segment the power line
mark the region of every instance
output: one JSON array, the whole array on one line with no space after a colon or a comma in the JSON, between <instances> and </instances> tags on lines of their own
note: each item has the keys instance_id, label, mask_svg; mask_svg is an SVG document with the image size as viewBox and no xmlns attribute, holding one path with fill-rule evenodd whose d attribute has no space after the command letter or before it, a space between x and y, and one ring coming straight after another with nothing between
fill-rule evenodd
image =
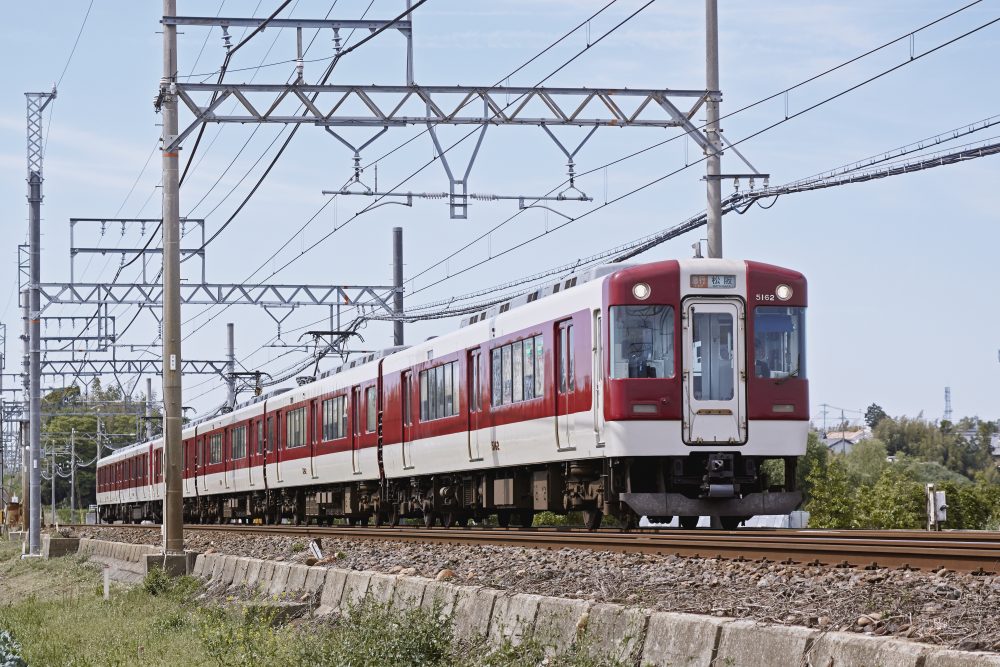
<instances>
[{"instance_id":1,"label":"power line","mask_svg":"<svg viewBox=\"0 0 1000 667\"><path fill-rule=\"evenodd\" d=\"M614 4L618 0L611 0L595 12L568 31L537 54L520 65L511 72L499 79L492 87L496 87L515 74L520 71L543 55L598 16ZM298 259L317 247L334 234L366 211L371 209L372 206L382 199L380 196L375 202L361 211L356 213L352 218L339 225L315 242L308 248L304 250L298 255L270 274L269 279ZM652 4L652 0L649 1L638 10L603 35L597 40L591 43L584 49L573 56L552 72L536 85L540 85L549 78L575 60L592 46L599 42L633 18L646 7ZM380 157L368 166L369 167L384 159L403 146L413 141L417 138L430 131L426 129L404 142L399 146ZM327 200L299 230L283 247L292 240L328 206L334 199L332 198ZM228 306L221 311L213 316L194 330L188 334L185 338L189 337L205 326L228 308ZM470 136L479 130L475 129L443 152L446 153ZM251 278L276 256L277 252L271 255L250 277ZM400 183L401 185L418 173L430 163L427 163ZM509 102L505 108L517 103L521 96L511 102ZM253 352L251 355L262 349L263 346ZM351 48L356 48L362 44L360 43ZM206 246L212 239L205 243ZM411 10L416 9L416 5ZM217 234L211 238L214 239ZM193 316L197 317L201 314Z\"/></svg>"}]
</instances>

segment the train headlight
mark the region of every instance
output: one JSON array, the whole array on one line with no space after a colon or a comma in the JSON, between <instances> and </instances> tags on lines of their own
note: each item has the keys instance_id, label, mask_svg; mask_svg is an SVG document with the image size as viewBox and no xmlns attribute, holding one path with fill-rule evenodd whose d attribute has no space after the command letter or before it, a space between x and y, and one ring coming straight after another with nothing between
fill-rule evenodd
<instances>
[{"instance_id":1,"label":"train headlight","mask_svg":"<svg viewBox=\"0 0 1000 667\"><path fill-rule=\"evenodd\" d=\"M635 298L641 300L647 299L651 293L651 287L646 283L639 282L635 284L632 289L632 293Z\"/></svg>"},{"instance_id":2,"label":"train headlight","mask_svg":"<svg viewBox=\"0 0 1000 667\"><path fill-rule=\"evenodd\" d=\"M793 290L789 285L781 284L776 287L775 291L775 295L778 299L782 301L786 301L791 298L793 294Z\"/></svg>"}]
</instances>

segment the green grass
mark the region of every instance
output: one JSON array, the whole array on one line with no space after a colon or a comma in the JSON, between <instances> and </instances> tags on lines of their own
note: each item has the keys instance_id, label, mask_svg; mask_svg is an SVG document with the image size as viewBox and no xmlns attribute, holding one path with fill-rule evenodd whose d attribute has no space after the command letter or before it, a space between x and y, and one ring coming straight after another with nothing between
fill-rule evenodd
<instances>
[{"instance_id":1,"label":"green grass","mask_svg":"<svg viewBox=\"0 0 1000 667\"><path fill-rule=\"evenodd\" d=\"M198 581L187 577L172 579L155 569L140 585L129 587L114 585L110 601L103 600L102 576L96 567L79 558L21 561L18 546L0 541L0 638L4 632L30 666L207 665L330 665L340 667L414 666L443 667L535 667L547 656L545 638L529 637L517 647L508 642L498 647L487 647L481 638L457 640L452 633L452 619L436 610L398 610L367 600L350 609L346 617L332 622L300 621L280 626L267 606L222 607L197 600L202 591ZM573 650L547 658L550 667L598 667L625 664L605 657L585 640Z\"/></svg>"}]
</instances>

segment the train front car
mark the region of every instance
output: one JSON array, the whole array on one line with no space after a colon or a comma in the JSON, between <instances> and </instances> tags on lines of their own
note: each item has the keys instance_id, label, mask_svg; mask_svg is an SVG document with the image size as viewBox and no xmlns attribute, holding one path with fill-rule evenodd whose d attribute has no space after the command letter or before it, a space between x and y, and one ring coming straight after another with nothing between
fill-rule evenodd
<instances>
[{"instance_id":1,"label":"train front car","mask_svg":"<svg viewBox=\"0 0 1000 667\"><path fill-rule=\"evenodd\" d=\"M787 514L801 504L801 493L794 488L797 458L805 453L809 418L805 355L806 279L798 272L756 262L711 259L660 262L626 268L607 277L604 284L604 378L597 380L603 394L603 418L597 409L599 439L603 437L609 462L611 493L605 493L608 511L629 516L648 516L651 522L665 522L677 515L682 527L694 528L700 516L717 517L720 526L730 530L749 517L762 514ZM763 466L770 459L780 463Z\"/></svg>"}]
</instances>

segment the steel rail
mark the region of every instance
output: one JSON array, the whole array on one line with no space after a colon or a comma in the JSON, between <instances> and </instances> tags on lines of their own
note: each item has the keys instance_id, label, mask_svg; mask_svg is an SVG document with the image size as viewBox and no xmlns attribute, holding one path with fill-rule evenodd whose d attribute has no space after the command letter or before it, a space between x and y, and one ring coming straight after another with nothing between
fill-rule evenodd
<instances>
[{"instance_id":1,"label":"steel rail","mask_svg":"<svg viewBox=\"0 0 1000 667\"><path fill-rule=\"evenodd\" d=\"M592 532L563 528L481 528L359 527L337 526L329 527L276 525L224 525L187 525L184 530L294 536L312 538L370 539L451 544L497 544L530 548L555 549L574 548L600 551L629 552L740 560L764 560L792 564L816 564L849 567L876 568L947 569L971 572L1000 572L1000 534L985 532L922 533L915 531L883 532L879 531L759 530L722 531L704 530L639 531L627 532L601 531ZM102 527L127 528L145 527L128 524L116 524Z\"/></svg>"}]
</instances>

